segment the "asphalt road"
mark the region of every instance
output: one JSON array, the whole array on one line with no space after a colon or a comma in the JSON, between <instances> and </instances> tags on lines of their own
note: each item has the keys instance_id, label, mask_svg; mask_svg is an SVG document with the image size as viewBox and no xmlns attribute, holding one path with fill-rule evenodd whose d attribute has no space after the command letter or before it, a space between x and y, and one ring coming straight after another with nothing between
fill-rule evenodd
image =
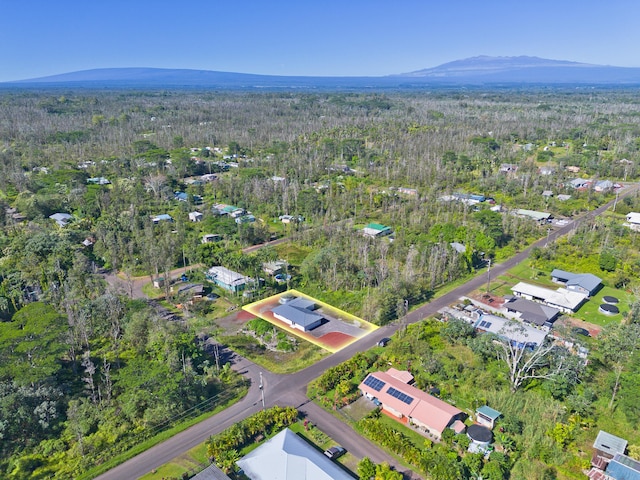
<instances>
[{"instance_id":1,"label":"asphalt road","mask_svg":"<svg viewBox=\"0 0 640 480\"><path fill-rule=\"evenodd\" d=\"M375 345L381 338L391 336L400 326L417 322L434 314L442 308L455 302L460 298L482 287L487 280L487 272L482 272L464 284L434 300L414 310L394 324L383 327L336 353L297 373L288 375L275 375L247 360L236 355L233 368L250 379L251 385L248 395L238 403L122 464L97 478L101 480L112 480L135 479L168 462L181 454L205 441L210 436L219 432L259 410L262 406L259 384L260 371L262 370L266 405L293 405L307 414L307 418L357 457L367 456L375 462L386 461L402 470L393 459L375 445L360 436L348 426L310 401L306 396L306 385L328 369ZM580 224L601 214L613 205L612 201L575 219L569 224L553 230L545 237L501 264L491 265L491 277L496 278L527 258L532 248L542 247L577 228ZM618 201L638 190L638 184L626 188L619 196ZM406 478L421 478L415 474L405 471Z\"/></svg>"}]
</instances>

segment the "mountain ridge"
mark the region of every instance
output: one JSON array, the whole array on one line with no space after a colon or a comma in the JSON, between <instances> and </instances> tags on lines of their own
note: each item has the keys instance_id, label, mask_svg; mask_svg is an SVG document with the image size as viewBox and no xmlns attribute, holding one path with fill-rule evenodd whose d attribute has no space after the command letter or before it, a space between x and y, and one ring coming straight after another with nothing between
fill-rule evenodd
<instances>
[{"instance_id":1,"label":"mountain ridge","mask_svg":"<svg viewBox=\"0 0 640 480\"><path fill-rule=\"evenodd\" d=\"M483 55L449 62L433 67L405 73L382 76L285 76L230 72L196 69L180 69L141 67L104 68L84 70L28 79L0 84L4 86L27 86L48 85L138 87L149 86L247 88L366 88L453 84L494 84L498 83L537 84L640 84L640 68L597 65L563 60L553 60L530 56L496 57Z\"/></svg>"}]
</instances>

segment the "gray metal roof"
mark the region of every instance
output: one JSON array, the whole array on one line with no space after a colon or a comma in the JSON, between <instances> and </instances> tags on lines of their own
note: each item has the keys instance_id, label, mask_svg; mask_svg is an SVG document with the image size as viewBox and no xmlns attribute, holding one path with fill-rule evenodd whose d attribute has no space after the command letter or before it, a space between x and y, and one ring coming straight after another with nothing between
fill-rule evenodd
<instances>
[{"instance_id":1,"label":"gray metal roof","mask_svg":"<svg viewBox=\"0 0 640 480\"><path fill-rule=\"evenodd\" d=\"M191 480L231 480L228 476L213 463L206 468L198 474L194 476Z\"/></svg>"},{"instance_id":2,"label":"gray metal roof","mask_svg":"<svg viewBox=\"0 0 640 480\"><path fill-rule=\"evenodd\" d=\"M612 456L618 453L624 454L627 446L627 441L621 438L601 430L600 430L597 436L593 446L596 449L606 453Z\"/></svg>"},{"instance_id":3,"label":"gray metal roof","mask_svg":"<svg viewBox=\"0 0 640 480\"><path fill-rule=\"evenodd\" d=\"M312 312L308 309L297 307L290 303L278 306L272 309L272 313L273 313L285 318L295 324L305 327L309 327L315 324L324 318L320 315Z\"/></svg>"},{"instance_id":4,"label":"gray metal roof","mask_svg":"<svg viewBox=\"0 0 640 480\"><path fill-rule=\"evenodd\" d=\"M565 281L567 286L577 286L589 291L592 292L601 284L602 280L598 277L592 274L576 274L558 269L554 269L551 274L552 277Z\"/></svg>"},{"instance_id":5,"label":"gray metal roof","mask_svg":"<svg viewBox=\"0 0 640 480\"><path fill-rule=\"evenodd\" d=\"M289 429L285 429L237 462L247 476L252 480L354 480L345 471Z\"/></svg>"},{"instance_id":6,"label":"gray metal roof","mask_svg":"<svg viewBox=\"0 0 640 480\"><path fill-rule=\"evenodd\" d=\"M520 318L525 321L540 326L544 325L545 323L554 321L560 312L558 309L525 299L516 297L512 297L511 300L504 304L504 307L510 310L520 313Z\"/></svg>"}]
</instances>

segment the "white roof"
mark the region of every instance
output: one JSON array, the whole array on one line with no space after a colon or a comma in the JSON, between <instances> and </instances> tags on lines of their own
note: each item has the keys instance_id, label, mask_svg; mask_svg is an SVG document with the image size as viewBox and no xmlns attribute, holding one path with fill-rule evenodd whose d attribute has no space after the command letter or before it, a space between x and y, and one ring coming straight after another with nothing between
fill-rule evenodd
<instances>
[{"instance_id":1,"label":"white roof","mask_svg":"<svg viewBox=\"0 0 640 480\"><path fill-rule=\"evenodd\" d=\"M636 224L640 224L640 213L635 212L631 212L627 214L627 221Z\"/></svg>"},{"instance_id":2,"label":"white roof","mask_svg":"<svg viewBox=\"0 0 640 480\"><path fill-rule=\"evenodd\" d=\"M208 271L209 275L214 276L218 280L228 285L241 285L247 283L249 277L244 276L241 274L228 269L228 268L221 266L213 266Z\"/></svg>"},{"instance_id":3,"label":"white roof","mask_svg":"<svg viewBox=\"0 0 640 480\"><path fill-rule=\"evenodd\" d=\"M353 480L353 478L320 452L314 448L289 429L285 429L237 462L247 476L252 480Z\"/></svg>"},{"instance_id":4,"label":"white roof","mask_svg":"<svg viewBox=\"0 0 640 480\"><path fill-rule=\"evenodd\" d=\"M510 289L514 292L540 299L546 303L552 305L554 305L573 310L577 309L587 296L579 292L571 291L561 288L555 291L523 282L521 282Z\"/></svg>"}]
</instances>

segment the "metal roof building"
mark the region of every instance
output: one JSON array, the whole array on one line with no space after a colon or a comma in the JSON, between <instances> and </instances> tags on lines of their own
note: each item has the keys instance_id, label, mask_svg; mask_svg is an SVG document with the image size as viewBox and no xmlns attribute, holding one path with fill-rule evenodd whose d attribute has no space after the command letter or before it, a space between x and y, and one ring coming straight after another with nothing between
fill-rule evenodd
<instances>
[{"instance_id":1,"label":"metal roof building","mask_svg":"<svg viewBox=\"0 0 640 480\"><path fill-rule=\"evenodd\" d=\"M244 474L252 480L353 480L353 478L340 467L286 427L285 429L237 462Z\"/></svg>"}]
</instances>

